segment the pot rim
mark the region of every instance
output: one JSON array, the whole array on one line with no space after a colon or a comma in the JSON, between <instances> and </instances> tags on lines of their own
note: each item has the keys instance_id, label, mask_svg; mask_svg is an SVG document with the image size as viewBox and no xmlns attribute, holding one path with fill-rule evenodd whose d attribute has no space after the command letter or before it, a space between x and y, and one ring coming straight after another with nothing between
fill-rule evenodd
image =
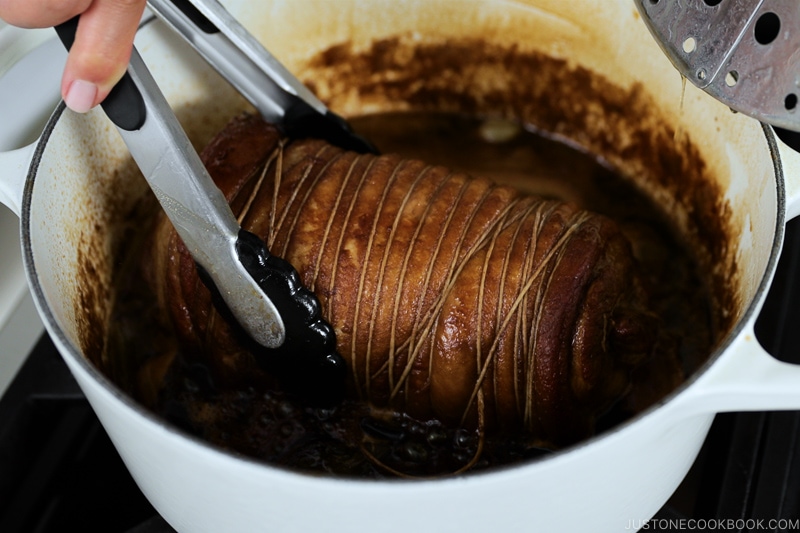
<instances>
[{"instance_id":1,"label":"pot rim","mask_svg":"<svg viewBox=\"0 0 800 533\"><path fill-rule=\"evenodd\" d=\"M24 188L20 215L23 261L32 294L49 333L55 337L62 357L69 357L96 383L133 413L170 434L209 452L220 454L230 460L239 461L276 472L322 482L394 485L419 484L422 480L375 480L352 477L319 476L275 465L253 457L246 457L218 447L171 424L146 408L123 391L84 356L79 348L74 345L58 323L48 304L43 288L39 282L31 240L31 211L33 192L39 166L50 139L66 106L62 100L49 118L32 156ZM701 366L678 387L649 408L603 432L553 453L517 463L456 476L444 476L423 481L437 483L462 482L467 478L472 480L495 476L504 472L535 468L539 465L551 463L576 451L608 440L639 423L656 412L679 404L678 397L685 396L688 389L714 365L755 318L770 286L780 253L785 232L786 202L783 166L779 155L776 134L770 126L761 123L773 164L777 197L776 223L770 256L756 291L740 319Z\"/></svg>"}]
</instances>

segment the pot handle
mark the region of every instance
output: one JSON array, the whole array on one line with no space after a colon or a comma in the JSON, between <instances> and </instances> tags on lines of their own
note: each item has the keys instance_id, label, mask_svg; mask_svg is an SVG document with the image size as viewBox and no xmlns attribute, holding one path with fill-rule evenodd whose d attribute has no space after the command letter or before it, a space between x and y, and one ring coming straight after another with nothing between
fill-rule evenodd
<instances>
[{"instance_id":1,"label":"pot handle","mask_svg":"<svg viewBox=\"0 0 800 533\"><path fill-rule=\"evenodd\" d=\"M0 29L0 127L0 202L8 207L19 217L24 186L30 161L44 126L60 98L60 78L66 58L66 53L52 30L29 30L3 25Z\"/></svg>"},{"instance_id":2,"label":"pot handle","mask_svg":"<svg viewBox=\"0 0 800 533\"><path fill-rule=\"evenodd\" d=\"M780 361L767 352L757 340L754 327L760 308L743 322L743 326L716 361L689 386L685 394L681 394L683 410L694 414L733 411L794 410L800 409L800 365ZM777 156L782 166L786 196L786 219L791 219L800 215L800 152L788 145L775 133Z\"/></svg>"},{"instance_id":3,"label":"pot handle","mask_svg":"<svg viewBox=\"0 0 800 533\"><path fill-rule=\"evenodd\" d=\"M761 411L794 410L800 409L800 365L778 361L759 344L754 331L755 318L753 317L709 369L698 378L681 397L685 399L682 406L693 414L741 411Z\"/></svg>"},{"instance_id":4,"label":"pot handle","mask_svg":"<svg viewBox=\"0 0 800 533\"><path fill-rule=\"evenodd\" d=\"M776 139L778 155L782 165L786 191L786 215L787 221L800 215L800 152L789 146L775 134L774 138Z\"/></svg>"},{"instance_id":5,"label":"pot handle","mask_svg":"<svg viewBox=\"0 0 800 533\"><path fill-rule=\"evenodd\" d=\"M30 162L37 143L32 143L29 145L15 150L4 152L0 152L0 203L6 206L19 217L21 212L22 198Z\"/></svg>"}]
</instances>

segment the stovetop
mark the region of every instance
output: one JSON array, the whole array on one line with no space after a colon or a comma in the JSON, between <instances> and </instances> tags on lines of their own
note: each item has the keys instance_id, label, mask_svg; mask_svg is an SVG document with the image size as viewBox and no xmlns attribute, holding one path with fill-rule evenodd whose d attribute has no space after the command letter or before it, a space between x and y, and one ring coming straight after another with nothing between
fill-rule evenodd
<instances>
[{"instance_id":1,"label":"stovetop","mask_svg":"<svg viewBox=\"0 0 800 533\"><path fill-rule=\"evenodd\" d=\"M48 336L43 335L0 402L0 532L47 532L78 531L85 532L168 531L172 529L139 529L150 522L166 526L135 485L87 401Z\"/></svg>"}]
</instances>

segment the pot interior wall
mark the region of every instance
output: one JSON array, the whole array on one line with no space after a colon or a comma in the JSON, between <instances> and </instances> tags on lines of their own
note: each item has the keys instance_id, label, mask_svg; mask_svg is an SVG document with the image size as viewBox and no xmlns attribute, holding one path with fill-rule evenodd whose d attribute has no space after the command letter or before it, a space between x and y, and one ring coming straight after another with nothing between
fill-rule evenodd
<instances>
[{"instance_id":1,"label":"pot interior wall","mask_svg":"<svg viewBox=\"0 0 800 533\"><path fill-rule=\"evenodd\" d=\"M707 270L720 339L745 312L763 276L773 243L777 213L777 192L773 163L763 131L755 121L734 114L699 91L685 85L651 39L632 2L480 1L353 1L295 0L288 2L230 2L231 11L336 111L348 116L391 110L434 110L497 115L517 119L577 145L610 163L665 209ZM56 125L42 158L32 195L29 227L36 272L56 321L71 342L107 372L125 374L106 347L113 290L119 256L141 230L140 212L147 189L116 133L99 110L82 117L66 111ZM197 146L202 146L228 119L246 107L240 97L158 22L141 30L137 45Z\"/></svg>"}]
</instances>

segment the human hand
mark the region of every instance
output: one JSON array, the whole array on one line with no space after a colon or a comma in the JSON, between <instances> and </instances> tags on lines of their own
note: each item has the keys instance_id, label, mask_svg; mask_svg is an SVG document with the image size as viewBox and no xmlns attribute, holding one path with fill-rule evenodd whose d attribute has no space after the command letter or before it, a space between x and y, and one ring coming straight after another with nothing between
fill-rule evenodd
<instances>
[{"instance_id":1,"label":"human hand","mask_svg":"<svg viewBox=\"0 0 800 533\"><path fill-rule=\"evenodd\" d=\"M77 15L81 15L75 39L67 60L61 82L61 93L67 106L78 112L85 112L102 102L125 72L129 61L134 37L147 0L0 0L0 18L13 25L25 28L38 28L54 26L66 21Z\"/></svg>"}]
</instances>

